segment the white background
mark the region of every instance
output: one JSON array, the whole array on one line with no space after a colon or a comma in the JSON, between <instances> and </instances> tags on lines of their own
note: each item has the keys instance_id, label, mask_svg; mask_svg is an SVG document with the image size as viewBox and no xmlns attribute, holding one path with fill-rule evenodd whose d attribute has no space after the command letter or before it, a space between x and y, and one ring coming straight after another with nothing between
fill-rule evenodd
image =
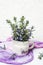
<instances>
[{"instance_id":1,"label":"white background","mask_svg":"<svg viewBox=\"0 0 43 65\"><path fill-rule=\"evenodd\" d=\"M0 0L0 40L7 40L5 39L12 35L11 31L12 33L10 26L6 23L6 19L10 19L12 21L14 16L16 16L18 19L18 21L21 16L25 16L27 20L28 19L30 22L30 27L33 25L35 28L35 32L33 33L34 37L34 40L43 41L43 0ZM36 65L43 65L43 61L42 63L43 60L39 61L41 60L38 60L37 55L38 57L39 51L41 52L42 49L40 49L38 50L34 50L34 57L35 57L33 61L30 63L28 64L33 65L31 64ZM0 65L5 65L7 64L0 63ZM28 65L27 63L26 65Z\"/></svg>"}]
</instances>

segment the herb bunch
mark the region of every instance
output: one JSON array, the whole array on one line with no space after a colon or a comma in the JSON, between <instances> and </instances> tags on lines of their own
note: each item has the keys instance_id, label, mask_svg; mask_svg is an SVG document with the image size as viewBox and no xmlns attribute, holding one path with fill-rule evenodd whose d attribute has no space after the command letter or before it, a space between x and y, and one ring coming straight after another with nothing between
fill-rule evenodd
<instances>
[{"instance_id":1,"label":"herb bunch","mask_svg":"<svg viewBox=\"0 0 43 65\"><path fill-rule=\"evenodd\" d=\"M7 20L6 19L7 23L9 23L12 29L13 33L13 40L22 41L28 41L32 35L32 33L34 30L33 31L34 27L32 25L31 29L27 29L27 27L29 23L29 21L27 19L25 22L25 17L23 15L20 19L20 22L19 20L18 22L16 17L13 18L14 22L13 24L10 20ZM19 24L18 25L18 23L19 23Z\"/></svg>"}]
</instances>

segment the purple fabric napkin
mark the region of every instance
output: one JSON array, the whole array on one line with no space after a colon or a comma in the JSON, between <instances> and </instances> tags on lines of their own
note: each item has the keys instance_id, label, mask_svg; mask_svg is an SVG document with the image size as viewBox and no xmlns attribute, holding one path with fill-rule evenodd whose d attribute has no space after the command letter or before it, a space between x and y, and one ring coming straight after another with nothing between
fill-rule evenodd
<instances>
[{"instance_id":1,"label":"purple fabric napkin","mask_svg":"<svg viewBox=\"0 0 43 65\"><path fill-rule=\"evenodd\" d=\"M35 43L34 41L34 48L28 52L29 53L23 56L21 56L15 55L15 58L10 57L12 56L12 53L8 52L8 51L3 49L3 48L0 47L0 62L1 62L13 65L22 65L30 62L35 59L34 58L33 50L36 48L43 48L43 42L36 41ZM8 40L8 42L12 41L12 38L8 38L5 42L7 42ZM0 43L4 42L5 41L0 41Z\"/></svg>"}]
</instances>

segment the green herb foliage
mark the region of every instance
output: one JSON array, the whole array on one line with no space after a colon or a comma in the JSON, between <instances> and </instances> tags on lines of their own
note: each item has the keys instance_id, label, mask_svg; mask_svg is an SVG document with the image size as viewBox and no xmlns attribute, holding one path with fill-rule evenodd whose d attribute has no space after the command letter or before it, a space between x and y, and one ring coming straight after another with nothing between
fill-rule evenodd
<instances>
[{"instance_id":1,"label":"green herb foliage","mask_svg":"<svg viewBox=\"0 0 43 65\"><path fill-rule=\"evenodd\" d=\"M34 30L33 31L34 27L33 26L29 29L27 29L28 24L29 26L29 21L27 19L25 22L25 17L23 15L20 19L20 21L17 21L17 17L15 17L13 18L14 22L13 24L10 20L6 20L7 22L8 23L9 23L12 29L13 33L13 40L22 41L28 41L32 35L33 38L32 33ZM19 26L18 24L19 22Z\"/></svg>"},{"instance_id":2,"label":"green herb foliage","mask_svg":"<svg viewBox=\"0 0 43 65\"><path fill-rule=\"evenodd\" d=\"M41 60L43 56L43 53L39 53L40 55L39 54L38 59L40 59Z\"/></svg>"}]
</instances>

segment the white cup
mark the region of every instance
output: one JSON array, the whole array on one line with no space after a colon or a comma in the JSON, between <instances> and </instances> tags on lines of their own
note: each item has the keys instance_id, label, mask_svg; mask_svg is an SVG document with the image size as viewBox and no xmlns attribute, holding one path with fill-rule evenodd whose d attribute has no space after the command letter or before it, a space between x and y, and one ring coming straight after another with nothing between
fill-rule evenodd
<instances>
[{"instance_id":1,"label":"white cup","mask_svg":"<svg viewBox=\"0 0 43 65\"><path fill-rule=\"evenodd\" d=\"M22 55L23 54L24 56L25 53L24 54L22 53L23 51L26 52L26 53L31 49L34 47L34 43L30 41L23 42L21 41L17 41L13 40L9 42L6 42L4 43L6 47L7 50L9 51L10 48L11 52L16 53L18 55ZM31 44L31 48L30 46Z\"/></svg>"}]
</instances>

